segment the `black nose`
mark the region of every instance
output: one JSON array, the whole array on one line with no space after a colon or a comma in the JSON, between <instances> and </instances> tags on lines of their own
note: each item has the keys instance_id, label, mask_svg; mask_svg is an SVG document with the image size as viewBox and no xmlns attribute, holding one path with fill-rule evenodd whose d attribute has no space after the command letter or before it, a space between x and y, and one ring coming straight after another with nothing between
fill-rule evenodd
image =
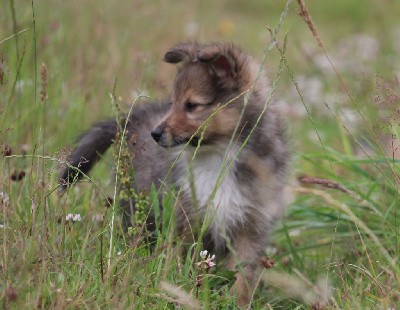
<instances>
[{"instance_id":1,"label":"black nose","mask_svg":"<svg viewBox=\"0 0 400 310\"><path fill-rule=\"evenodd\" d=\"M159 142L163 133L163 129L162 129L158 127L154 129L151 133L151 134L153 138L156 142Z\"/></svg>"}]
</instances>

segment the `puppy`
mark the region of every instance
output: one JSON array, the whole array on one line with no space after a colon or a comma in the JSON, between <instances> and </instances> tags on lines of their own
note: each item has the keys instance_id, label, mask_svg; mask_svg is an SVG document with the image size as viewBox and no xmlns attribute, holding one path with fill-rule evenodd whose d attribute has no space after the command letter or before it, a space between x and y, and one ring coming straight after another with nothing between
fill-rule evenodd
<instances>
[{"instance_id":1,"label":"puppy","mask_svg":"<svg viewBox=\"0 0 400 310\"><path fill-rule=\"evenodd\" d=\"M289 156L285 135L285 126L280 116L278 108L268 102L269 90L268 80L257 62L235 45L222 43L205 44L189 43L177 45L165 54L164 61L178 66L169 102L162 104L148 104L135 107L127 122L127 143L133 158L132 163L135 174L132 186L136 191L149 192L152 184L158 187L171 185L180 190L176 203L176 216L179 235L188 242L196 242L201 230L206 232L202 240L206 249L224 260L226 267L235 270L235 266L242 266L231 291L238 295L238 304L247 304L255 284L259 258L264 254L270 232L282 214L285 206ZM95 125L81 137L76 148L68 158L69 165L61 174L63 188L82 175L76 168L86 174L112 143L118 131L116 120L108 120Z\"/></svg>"}]
</instances>

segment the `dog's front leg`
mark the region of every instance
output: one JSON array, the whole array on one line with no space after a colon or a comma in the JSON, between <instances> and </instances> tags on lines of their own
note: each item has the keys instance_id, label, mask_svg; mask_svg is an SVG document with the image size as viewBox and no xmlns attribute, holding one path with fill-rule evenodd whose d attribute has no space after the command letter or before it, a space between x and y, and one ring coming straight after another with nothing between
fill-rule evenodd
<instances>
[{"instance_id":1,"label":"dog's front leg","mask_svg":"<svg viewBox=\"0 0 400 310\"><path fill-rule=\"evenodd\" d=\"M241 307L249 303L252 293L255 288L257 271L259 267L258 261L262 255L264 248L264 240L243 234L239 234L234 241L232 245L234 250L229 255L226 262L226 268L237 272L236 276L236 280L230 291L232 295L237 295L237 302Z\"/></svg>"}]
</instances>

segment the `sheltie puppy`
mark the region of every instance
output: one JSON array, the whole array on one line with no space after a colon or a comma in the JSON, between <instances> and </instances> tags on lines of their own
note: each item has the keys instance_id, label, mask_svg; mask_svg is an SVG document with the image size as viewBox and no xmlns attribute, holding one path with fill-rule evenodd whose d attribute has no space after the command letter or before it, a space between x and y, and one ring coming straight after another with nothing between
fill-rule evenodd
<instances>
[{"instance_id":1,"label":"sheltie puppy","mask_svg":"<svg viewBox=\"0 0 400 310\"><path fill-rule=\"evenodd\" d=\"M132 166L136 174L131 186L137 191L149 192L153 183L157 189L163 186L174 186L181 189L176 202L176 214L178 233L186 242L196 242L201 228L205 226L204 247L223 260L226 267L234 270L237 265L242 266L231 291L238 295L238 304L248 303L256 281L259 259L263 256L271 230L282 214L286 204L289 154L285 136L285 125L276 106L269 102L270 88L264 72L253 58L233 44L217 43L205 44L187 43L175 46L165 54L164 61L179 65L170 98L165 103L143 104L134 108L127 122L126 140L132 157ZM84 173L88 173L94 164L113 142L119 129L118 121L108 120L97 124L81 136L77 146L68 159L69 164L61 173L61 188L65 187Z\"/></svg>"}]
</instances>

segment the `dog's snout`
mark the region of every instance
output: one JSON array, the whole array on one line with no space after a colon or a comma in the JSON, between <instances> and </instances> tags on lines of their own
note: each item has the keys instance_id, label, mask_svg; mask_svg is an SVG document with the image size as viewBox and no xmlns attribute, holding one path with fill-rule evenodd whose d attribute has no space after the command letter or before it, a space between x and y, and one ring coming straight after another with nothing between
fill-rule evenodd
<instances>
[{"instance_id":1,"label":"dog's snout","mask_svg":"<svg viewBox=\"0 0 400 310\"><path fill-rule=\"evenodd\" d=\"M156 142L159 142L163 133L163 129L162 129L159 127L155 128L151 133L151 134L153 138Z\"/></svg>"}]
</instances>

